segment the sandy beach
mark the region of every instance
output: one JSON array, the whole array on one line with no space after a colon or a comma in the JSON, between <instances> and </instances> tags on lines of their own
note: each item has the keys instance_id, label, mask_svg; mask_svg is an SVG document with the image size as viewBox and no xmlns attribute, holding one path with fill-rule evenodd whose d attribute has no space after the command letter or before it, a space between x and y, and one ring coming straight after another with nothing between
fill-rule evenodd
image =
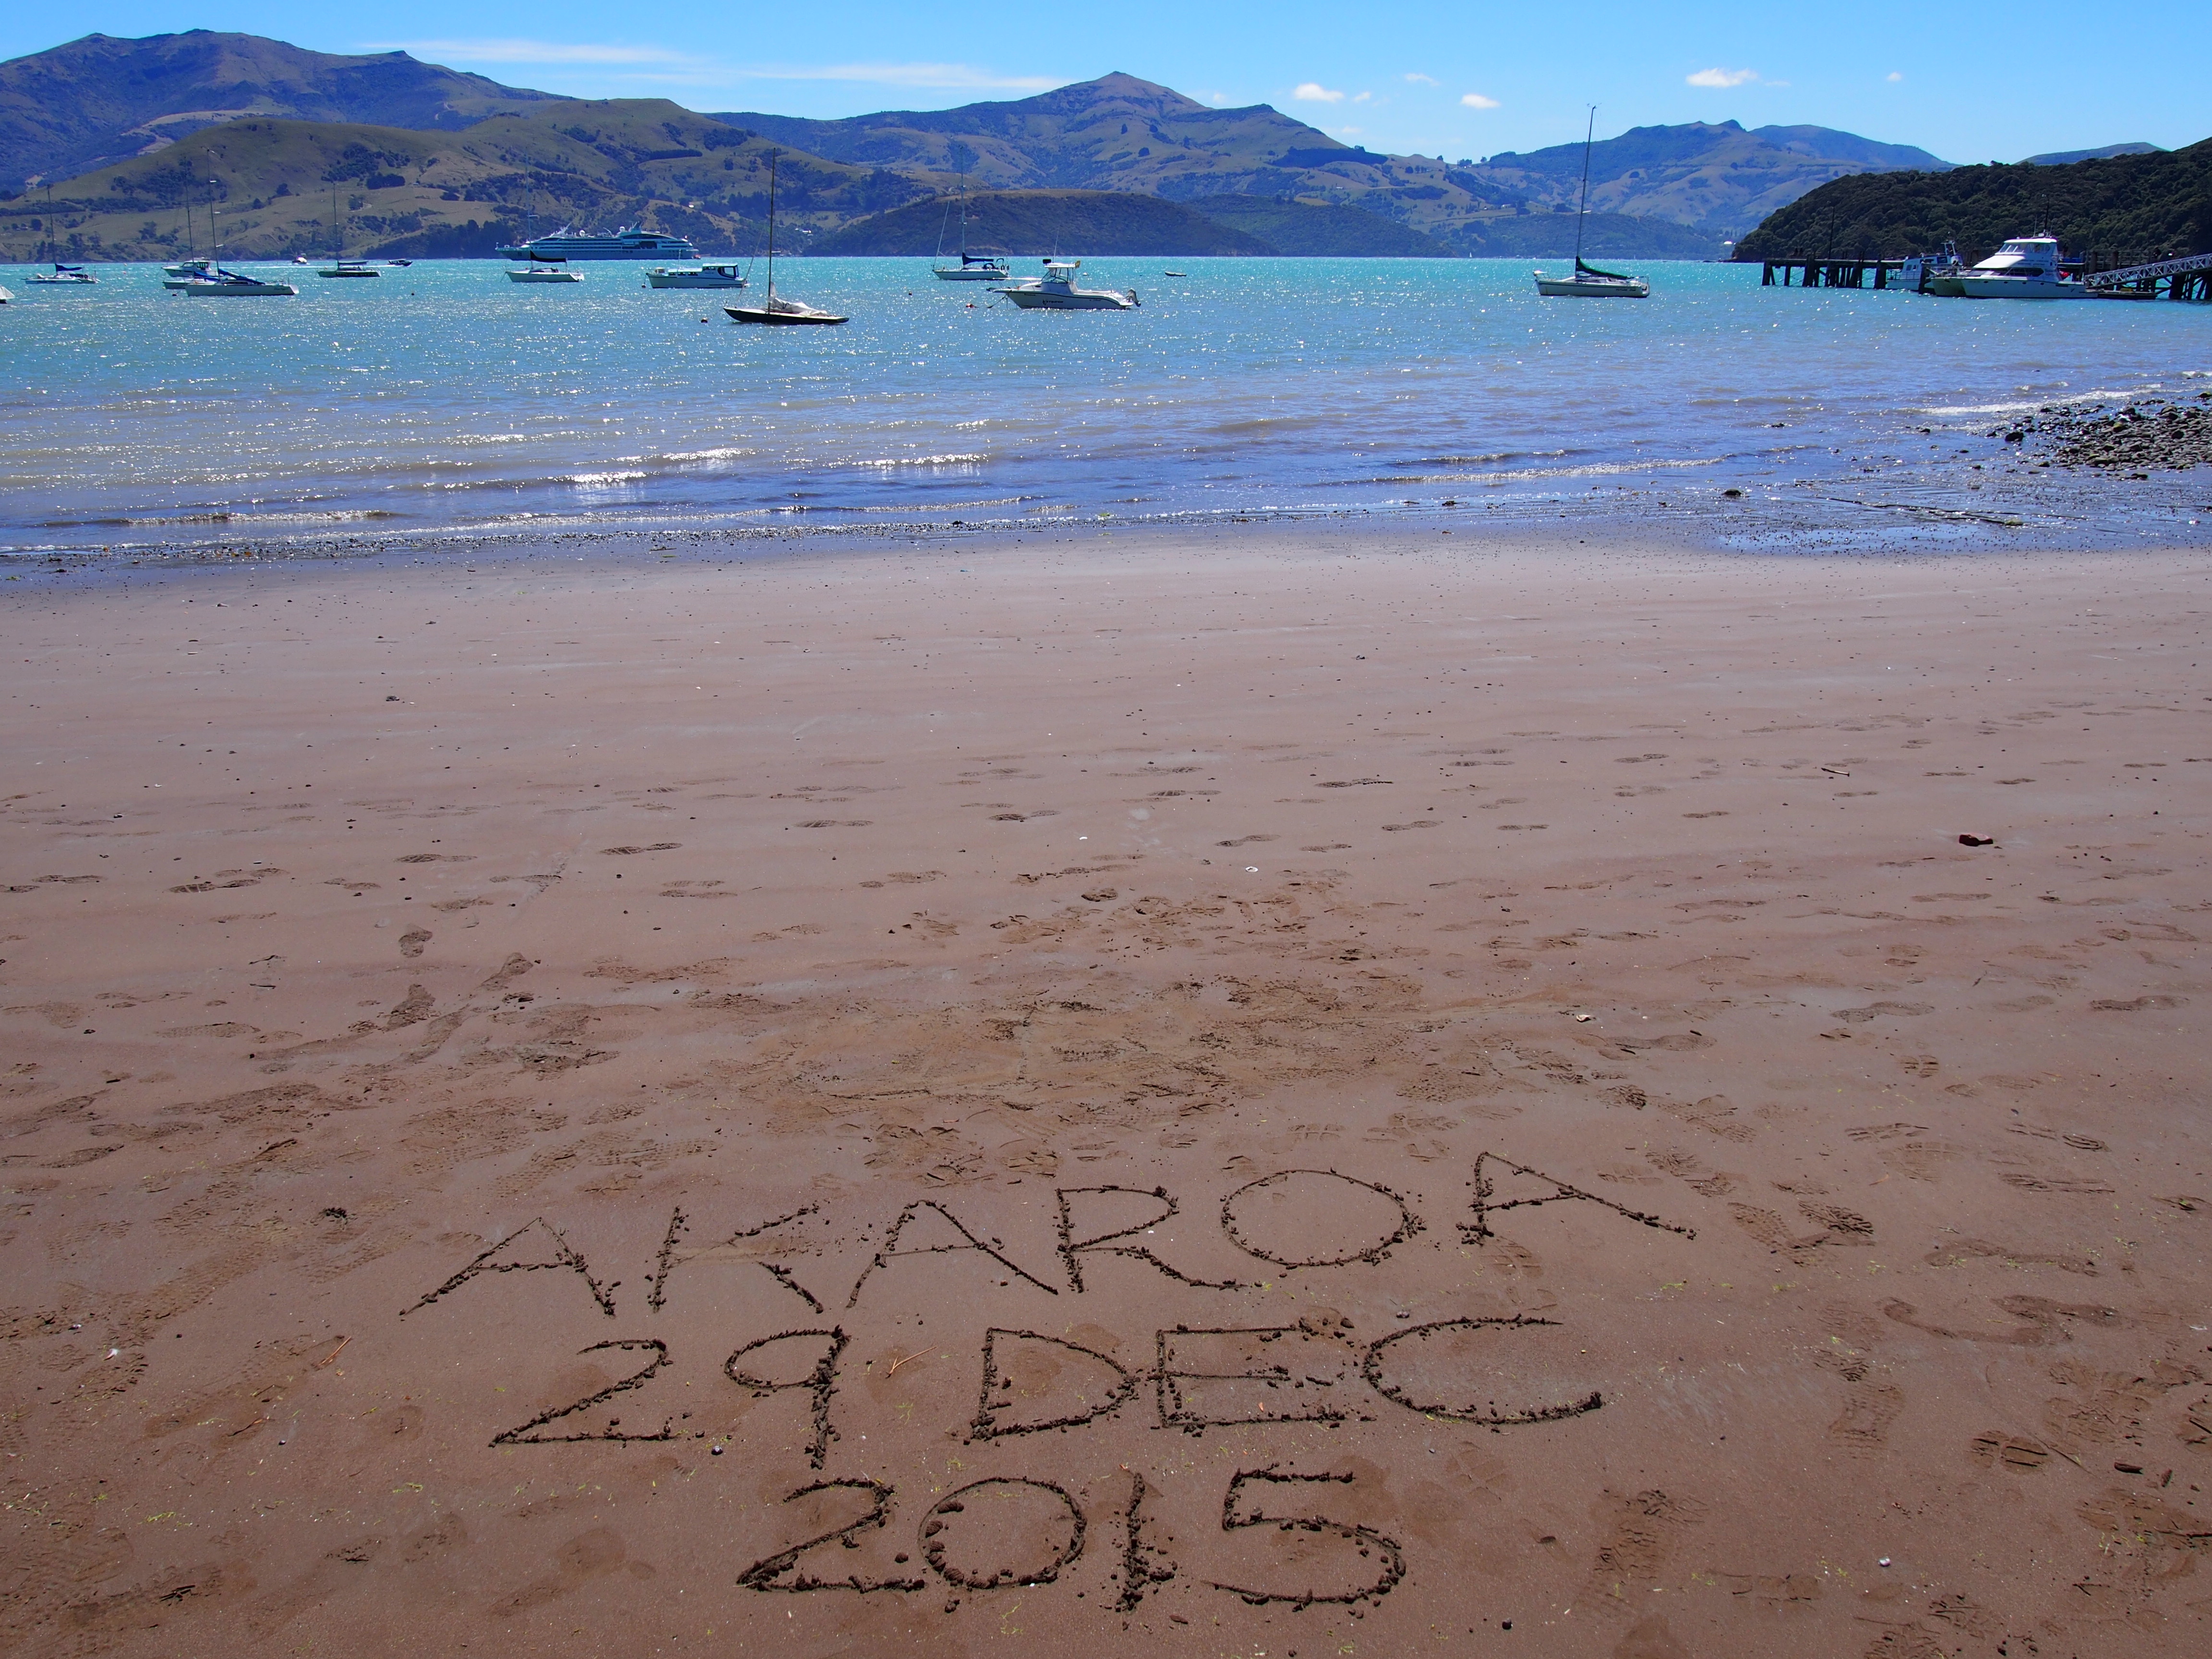
<instances>
[{"instance_id":1,"label":"sandy beach","mask_svg":"<svg viewBox=\"0 0 2212 1659\"><path fill-rule=\"evenodd\" d=\"M18 1654L973 1655L2140 1656L2203 1653L2212 1614L2212 1154L2204 1107L2212 563L2202 552L1794 558L1318 526L701 553L425 558L22 575L1 592L8 778L0 859L1 1642Z\"/></svg>"}]
</instances>

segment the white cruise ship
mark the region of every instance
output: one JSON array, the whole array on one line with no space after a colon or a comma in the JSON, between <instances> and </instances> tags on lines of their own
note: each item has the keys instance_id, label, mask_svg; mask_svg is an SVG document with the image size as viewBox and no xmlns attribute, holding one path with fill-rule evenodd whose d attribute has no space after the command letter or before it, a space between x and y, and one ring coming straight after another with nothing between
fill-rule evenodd
<instances>
[{"instance_id":1,"label":"white cruise ship","mask_svg":"<svg viewBox=\"0 0 2212 1659\"><path fill-rule=\"evenodd\" d=\"M500 246L495 252L503 256L521 258L582 260L647 260L683 262L697 261L701 257L692 244L684 238L627 226L611 235L579 234L564 226L562 229L521 244Z\"/></svg>"}]
</instances>

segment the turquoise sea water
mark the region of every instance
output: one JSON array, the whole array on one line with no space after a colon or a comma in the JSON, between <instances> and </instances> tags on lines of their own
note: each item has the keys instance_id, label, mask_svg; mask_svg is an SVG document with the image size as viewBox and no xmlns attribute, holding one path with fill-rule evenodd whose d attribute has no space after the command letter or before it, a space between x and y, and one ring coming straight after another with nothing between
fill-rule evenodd
<instances>
[{"instance_id":1,"label":"turquoise sea water","mask_svg":"<svg viewBox=\"0 0 2212 1659\"><path fill-rule=\"evenodd\" d=\"M94 289L37 289L0 267L18 302L0 309L0 550L329 535L331 532L1049 520L1437 506L1447 498L1515 503L1846 484L1960 499L1965 459L1997 460L1990 422L2047 402L2211 388L2212 308L2169 304L1975 302L1869 291L1761 289L1756 267L1652 264L1648 301L1540 301L1525 262L1114 258L1087 262L1085 283L1137 288L1144 305L1129 313L1019 313L979 285L936 283L921 260L802 260L779 266L780 290L851 314L843 328L765 331L728 324L717 293L647 289L639 266L593 263L579 285L513 285L495 262L430 262L355 283L284 268L299 297L209 301L168 294L153 266L98 267Z\"/></svg>"}]
</instances>

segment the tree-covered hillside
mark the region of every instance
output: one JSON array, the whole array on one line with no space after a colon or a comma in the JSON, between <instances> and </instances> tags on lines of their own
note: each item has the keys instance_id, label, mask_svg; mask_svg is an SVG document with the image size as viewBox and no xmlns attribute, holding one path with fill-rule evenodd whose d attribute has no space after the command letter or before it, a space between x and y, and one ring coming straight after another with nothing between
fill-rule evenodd
<instances>
[{"instance_id":1,"label":"tree-covered hillside","mask_svg":"<svg viewBox=\"0 0 2212 1659\"><path fill-rule=\"evenodd\" d=\"M1951 240L1965 252L1984 255L2008 238L2047 231L2059 237L2070 252L2124 260L2212 251L2212 139L2173 152L2112 156L2056 166L2009 165L1962 167L1942 173L1892 173L1838 179L1772 214L1738 245L1736 258L1754 260L1801 254L1850 258L1889 258L1935 250Z\"/></svg>"}]
</instances>

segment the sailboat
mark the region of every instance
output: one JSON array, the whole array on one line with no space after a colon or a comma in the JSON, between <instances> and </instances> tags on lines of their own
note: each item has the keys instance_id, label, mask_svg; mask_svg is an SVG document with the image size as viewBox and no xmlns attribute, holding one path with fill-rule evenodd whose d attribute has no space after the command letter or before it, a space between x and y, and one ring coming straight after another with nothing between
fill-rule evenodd
<instances>
[{"instance_id":1,"label":"sailboat","mask_svg":"<svg viewBox=\"0 0 2212 1659\"><path fill-rule=\"evenodd\" d=\"M1586 134L1585 155L1577 218L1574 274L1570 277L1548 277L1540 270L1534 274L1540 297L1609 297L1648 298L1650 285L1641 278L1620 273L1607 272L1588 264L1581 258L1584 222L1586 219L1591 148L1594 137L1595 106L1591 106Z\"/></svg>"},{"instance_id":2,"label":"sailboat","mask_svg":"<svg viewBox=\"0 0 2212 1659\"><path fill-rule=\"evenodd\" d=\"M1003 257L969 253L967 244L968 216L964 168L961 171L959 264L951 266L942 262L942 227L940 232L938 263L933 264L933 272L939 280L957 282L969 281L1006 281L1011 274L1008 264Z\"/></svg>"},{"instance_id":3,"label":"sailboat","mask_svg":"<svg viewBox=\"0 0 2212 1659\"><path fill-rule=\"evenodd\" d=\"M380 276L380 271L366 261L346 259L343 256L344 222L340 216L337 189L333 188L333 223L336 247L331 264L317 271L319 276L327 278L374 278Z\"/></svg>"},{"instance_id":4,"label":"sailboat","mask_svg":"<svg viewBox=\"0 0 2212 1659\"><path fill-rule=\"evenodd\" d=\"M27 282L34 285L87 286L96 283L97 279L82 266L54 262L51 274L38 274L27 278Z\"/></svg>"},{"instance_id":5,"label":"sailboat","mask_svg":"<svg viewBox=\"0 0 2212 1659\"><path fill-rule=\"evenodd\" d=\"M849 319L802 302L776 298L774 281L775 228L777 157L771 155L766 258L767 270L767 297L764 304L757 307L727 306L723 308L734 323L775 325L840 325Z\"/></svg>"}]
</instances>

